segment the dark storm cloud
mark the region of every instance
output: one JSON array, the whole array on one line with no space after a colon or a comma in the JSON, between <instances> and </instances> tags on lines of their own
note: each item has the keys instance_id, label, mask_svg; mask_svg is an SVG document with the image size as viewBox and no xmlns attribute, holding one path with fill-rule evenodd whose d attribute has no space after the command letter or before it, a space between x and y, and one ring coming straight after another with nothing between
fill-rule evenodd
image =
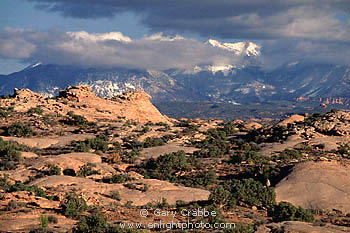
<instances>
[{"instance_id":1,"label":"dark storm cloud","mask_svg":"<svg viewBox=\"0 0 350 233\"><path fill-rule=\"evenodd\" d=\"M349 26L334 19L337 14L346 14L350 12L350 1L345 0L223 0L108 0L29 0L36 2L38 7L48 11L59 12L66 16L81 18L93 18L110 17L121 12L129 11L139 14L142 18L142 22L152 31L180 33L186 31L199 34L206 37L214 36L224 38L266 39L287 38L328 39L326 40L343 39L331 34L337 33L333 27L337 27L341 33L349 30Z\"/></svg>"}]
</instances>

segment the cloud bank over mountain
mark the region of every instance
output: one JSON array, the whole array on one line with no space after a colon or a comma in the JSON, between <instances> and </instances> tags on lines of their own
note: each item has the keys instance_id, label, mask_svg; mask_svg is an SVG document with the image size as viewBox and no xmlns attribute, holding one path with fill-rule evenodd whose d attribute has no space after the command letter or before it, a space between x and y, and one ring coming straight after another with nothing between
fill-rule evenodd
<instances>
[{"instance_id":1,"label":"cloud bank over mountain","mask_svg":"<svg viewBox=\"0 0 350 233\"><path fill-rule=\"evenodd\" d=\"M350 2L346 0L287 0L283 1L271 0L237 0L233 1L219 0L150 0L146 1L134 0L28 0L38 9L48 12L56 12L67 18L90 19L97 20L103 18L111 19L115 16L128 12L136 15L141 24L149 29L149 35L139 39L132 39L118 32L99 34L90 32L40 31L36 29L25 29L7 28L0 30L0 56L6 59L10 58L25 61L41 60L48 63L89 65L106 67L113 66L121 66L131 68L163 69L174 68L188 68L200 64L219 65L240 64L241 58L221 49L210 47L197 39L185 38L176 35L198 35L202 38L230 41L252 41L261 45L261 59L264 68L272 68L285 63L301 60L308 62L316 62L336 64L350 64L350 58L346 55L350 53Z\"/></svg>"},{"instance_id":2,"label":"cloud bank over mountain","mask_svg":"<svg viewBox=\"0 0 350 233\"><path fill-rule=\"evenodd\" d=\"M39 61L49 64L56 64L79 65L87 67L122 67L142 69L156 69L161 70L173 68L178 68L182 69L191 68L199 64L209 65L238 64L241 62L241 57L235 55L229 51L213 47L207 44L191 39L187 39L180 36L168 37L158 33L138 39L133 40L119 32L101 33L89 33L84 31L76 32L46 31L24 30L8 28L4 30L0 31L0 56L3 58L14 58L32 62Z\"/></svg>"}]
</instances>

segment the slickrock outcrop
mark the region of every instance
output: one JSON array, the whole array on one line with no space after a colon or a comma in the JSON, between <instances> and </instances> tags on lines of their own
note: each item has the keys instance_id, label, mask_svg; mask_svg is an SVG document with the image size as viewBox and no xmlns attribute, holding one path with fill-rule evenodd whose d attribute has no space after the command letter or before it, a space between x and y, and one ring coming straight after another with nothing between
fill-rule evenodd
<instances>
[{"instance_id":1,"label":"slickrock outcrop","mask_svg":"<svg viewBox=\"0 0 350 233\"><path fill-rule=\"evenodd\" d=\"M169 204L175 204L177 200L182 200L188 202L208 199L210 193L209 191L200 189L178 186L168 182L152 179L139 179L135 181L129 182L131 184L129 188L124 185L122 184L111 184L99 183L89 179L77 177L63 176L49 176L37 180L31 183L31 185L36 185L39 187L47 188L56 193L65 193L69 191L73 188L83 195L86 200L91 204L107 205L115 201L108 197L112 191L119 191L121 198L121 203L125 203L128 201L132 201L133 205L140 206L145 205L148 203L153 203L160 202L164 197ZM130 188L132 186L143 186L147 185L148 189L144 191L137 190L137 188Z\"/></svg>"},{"instance_id":2,"label":"slickrock outcrop","mask_svg":"<svg viewBox=\"0 0 350 233\"><path fill-rule=\"evenodd\" d=\"M293 115L285 119L278 124L278 125L283 126L288 126L286 125L290 124L297 122L301 122L305 120L303 119L306 117L299 115L295 114L297 115Z\"/></svg>"},{"instance_id":3,"label":"slickrock outcrop","mask_svg":"<svg viewBox=\"0 0 350 233\"><path fill-rule=\"evenodd\" d=\"M82 115L91 121L95 121L99 119L106 119L115 120L119 118L124 118L142 123L150 121L155 122L168 122L168 118L162 115L150 101L151 96L141 91L134 91L108 99L95 96L90 87L86 86L69 86L67 89L60 92L58 97L54 98L48 98L27 89L15 90L14 95L10 98L0 100L0 106L5 107L14 106L15 110L20 112L24 112L31 108L40 106L44 112L65 115L71 111L78 115Z\"/></svg>"},{"instance_id":4,"label":"slickrock outcrop","mask_svg":"<svg viewBox=\"0 0 350 233\"><path fill-rule=\"evenodd\" d=\"M248 130L259 129L263 127L260 123L254 122L250 122L242 125L242 129Z\"/></svg>"},{"instance_id":5,"label":"slickrock outcrop","mask_svg":"<svg viewBox=\"0 0 350 233\"><path fill-rule=\"evenodd\" d=\"M294 167L292 172L279 183L276 187L276 201L286 201L298 206L309 209L330 210L336 209L341 211L344 213L350 213L350 176L349 172L350 167L334 162L307 162L305 163L299 164Z\"/></svg>"},{"instance_id":6,"label":"slickrock outcrop","mask_svg":"<svg viewBox=\"0 0 350 233\"><path fill-rule=\"evenodd\" d=\"M280 232L279 230L283 229L283 232L294 233L337 233L348 232L346 228L344 227L327 224L324 226L317 226L312 223L301 222L297 221L284 221L286 222L268 224L266 225L259 226L256 232L257 233L276 232Z\"/></svg>"}]
</instances>

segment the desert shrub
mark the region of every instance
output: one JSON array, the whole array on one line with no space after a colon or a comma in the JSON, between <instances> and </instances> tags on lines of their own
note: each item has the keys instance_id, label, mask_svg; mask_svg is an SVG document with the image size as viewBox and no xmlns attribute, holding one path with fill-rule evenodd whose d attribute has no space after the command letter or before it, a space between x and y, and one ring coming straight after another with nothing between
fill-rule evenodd
<instances>
[{"instance_id":1,"label":"desert shrub","mask_svg":"<svg viewBox=\"0 0 350 233\"><path fill-rule=\"evenodd\" d=\"M101 174L96 170L94 170L93 165L90 163L88 163L80 167L79 171L78 171L77 175L81 177L85 177L96 174Z\"/></svg>"},{"instance_id":2,"label":"desert shrub","mask_svg":"<svg viewBox=\"0 0 350 233\"><path fill-rule=\"evenodd\" d=\"M41 106L37 106L37 107L30 108L27 112L29 114L35 114L42 115L43 114L43 110L42 110Z\"/></svg>"},{"instance_id":3,"label":"desert shrub","mask_svg":"<svg viewBox=\"0 0 350 233\"><path fill-rule=\"evenodd\" d=\"M12 185L11 184L8 179L9 175L7 174L2 174L4 175L0 176L0 188L6 192L7 192Z\"/></svg>"},{"instance_id":4,"label":"desert shrub","mask_svg":"<svg viewBox=\"0 0 350 233\"><path fill-rule=\"evenodd\" d=\"M109 231L109 225L106 220L102 213L98 212L97 212L88 216L84 216L80 218L76 228L75 228L73 232L78 233L104 233Z\"/></svg>"},{"instance_id":5,"label":"desert shrub","mask_svg":"<svg viewBox=\"0 0 350 233\"><path fill-rule=\"evenodd\" d=\"M29 125L26 125L20 122L17 122L11 125L6 128L6 134L10 136L24 137L28 137L33 135L34 133L32 129Z\"/></svg>"},{"instance_id":6,"label":"desert shrub","mask_svg":"<svg viewBox=\"0 0 350 233\"><path fill-rule=\"evenodd\" d=\"M226 139L227 135L225 131L218 128L211 128L213 129L209 129L206 133L210 139L211 138L212 138L224 140Z\"/></svg>"},{"instance_id":7,"label":"desert shrub","mask_svg":"<svg viewBox=\"0 0 350 233\"><path fill-rule=\"evenodd\" d=\"M217 179L216 173L212 170L211 169L209 170L205 170L189 174L190 175L184 175L182 178L181 176L179 181L180 182L184 185L190 187L206 187L208 186L216 183Z\"/></svg>"},{"instance_id":8,"label":"desert shrub","mask_svg":"<svg viewBox=\"0 0 350 233\"><path fill-rule=\"evenodd\" d=\"M236 223L234 227L225 229L224 232L225 233L252 233L256 232L256 230L254 226L255 225L248 224L244 224Z\"/></svg>"},{"instance_id":9,"label":"desert shrub","mask_svg":"<svg viewBox=\"0 0 350 233\"><path fill-rule=\"evenodd\" d=\"M302 157L302 153L300 151L292 149L286 149L282 151L279 155L279 159L284 161L288 162L294 159L300 159Z\"/></svg>"},{"instance_id":10,"label":"desert shrub","mask_svg":"<svg viewBox=\"0 0 350 233\"><path fill-rule=\"evenodd\" d=\"M122 159L123 162L127 163L131 163L135 162L135 159L136 161L138 155L140 154L140 151L141 150L133 148L135 149L131 149L133 150L129 152L124 151Z\"/></svg>"},{"instance_id":11,"label":"desert shrub","mask_svg":"<svg viewBox=\"0 0 350 233\"><path fill-rule=\"evenodd\" d=\"M141 133L145 134L146 133L151 131L151 129L146 125L147 126L143 126L142 130L141 128Z\"/></svg>"},{"instance_id":12,"label":"desert shrub","mask_svg":"<svg viewBox=\"0 0 350 233\"><path fill-rule=\"evenodd\" d=\"M49 114L45 114L47 115L44 115L42 119L45 124L48 125L53 125L51 126L57 125L57 121L55 121L54 116Z\"/></svg>"},{"instance_id":13,"label":"desert shrub","mask_svg":"<svg viewBox=\"0 0 350 233\"><path fill-rule=\"evenodd\" d=\"M80 214L88 209L88 207L85 200L81 197L80 197L75 193L68 193L60 205L62 212L63 215L67 217L70 217L74 218L80 215Z\"/></svg>"},{"instance_id":14,"label":"desert shrub","mask_svg":"<svg viewBox=\"0 0 350 233\"><path fill-rule=\"evenodd\" d=\"M350 155L350 144L341 144L343 145L339 145L337 149L337 153L338 153L343 156L346 155Z\"/></svg>"},{"instance_id":15,"label":"desert shrub","mask_svg":"<svg viewBox=\"0 0 350 233\"><path fill-rule=\"evenodd\" d=\"M290 203L286 202L280 202L280 203L274 206L272 207L274 208L269 209L268 214L271 217L273 217L273 221L277 222L286 221L304 221L309 222L314 220L314 216L313 215L310 211L306 210L301 207L296 207Z\"/></svg>"},{"instance_id":16,"label":"desert shrub","mask_svg":"<svg viewBox=\"0 0 350 233\"><path fill-rule=\"evenodd\" d=\"M68 112L65 120L63 120L63 123L70 125L84 127L92 127L96 126L96 123L92 122L89 122L85 117L80 115L76 115L73 111L69 111L71 112Z\"/></svg>"},{"instance_id":17,"label":"desert shrub","mask_svg":"<svg viewBox=\"0 0 350 233\"><path fill-rule=\"evenodd\" d=\"M237 200L245 203L252 206L269 207L275 204L275 197L276 195L274 189L270 187L266 187L261 183L251 178L247 179L239 180L231 180L224 183L224 188L232 193L233 197Z\"/></svg>"},{"instance_id":18,"label":"desert shrub","mask_svg":"<svg viewBox=\"0 0 350 233\"><path fill-rule=\"evenodd\" d=\"M8 211L23 207L27 206L26 205L26 203L20 202L14 201L16 200L11 200L7 205L5 209L7 210L5 211Z\"/></svg>"},{"instance_id":19,"label":"desert shrub","mask_svg":"<svg viewBox=\"0 0 350 233\"><path fill-rule=\"evenodd\" d=\"M246 151L244 152L238 152L231 156L230 162L236 164L240 164L238 163L244 162L258 164L266 164L269 160L270 159L266 156L264 156L255 151Z\"/></svg>"},{"instance_id":20,"label":"desert shrub","mask_svg":"<svg viewBox=\"0 0 350 233\"><path fill-rule=\"evenodd\" d=\"M95 138L89 139L87 139L83 141L73 141L71 144L76 152L88 152L92 149L95 150L99 150L105 152L108 150L108 143L109 145L108 137L104 135L99 135Z\"/></svg>"},{"instance_id":21,"label":"desert shrub","mask_svg":"<svg viewBox=\"0 0 350 233\"><path fill-rule=\"evenodd\" d=\"M120 194L116 189L115 191L111 191L109 196L111 196L109 197L115 200L120 201L121 199Z\"/></svg>"},{"instance_id":22,"label":"desert shrub","mask_svg":"<svg viewBox=\"0 0 350 233\"><path fill-rule=\"evenodd\" d=\"M27 185L20 182L16 182L15 184L10 186L6 191L7 192L25 191L27 191L35 194L35 196L46 198L50 198L51 197L47 196L46 191L36 186L32 185Z\"/></svg>"},{"instance_id":23,"label":"desert shrub","mask_svg":"<svg viewBox=\"0 0 350 233\"><path fill-rule=\"evenodd\" d=\"M61 168L56 165L54 165L50 163L49 163L45 166L44 170L41 171L42 174L47 176L60 175L61 175Z\"/></svg>"},{"instance_id":24,"label":"desert shrub","mask_svg":"<svg viewBox=\"0 0 350 233\"><path fill-rule=\"evenodd\" d=\"M134 151L139 151L143 149L143 143L139 141L136 139L135 139L128 137L124 137L126 138L122 138L123 142L123 146L127 148L127 149L136 150Z\"/></svg>"},{"instance_id":25,"label":"desert shrub","mask_svg":"<svg viewBox=\"0 0 350 233\"><path fill-rule=\"evenodd\" d=\"M48 217L48 222L51 223L57 224L58 222L58 218L56 216L50 215Z\"/></svg>"},{"instance_id":26,"label":"desert shrub","mask_svg":"<svg viewBox=\"0 0 350 233\"><path fill-rule=\"evenodd\" d=\"M210 136L198 143L195 143L194 146L198 148L202 148L198 151L196 151L193 153L196 157L205 158L210 158L221 157L224 155L229 153L231 149L231 143L221 138L217 138L213 137ZM220 137L222 136L217 136Z\"/></svg>"},{"instance_id":27,"label":"desert shrub","mask_svg":"<svg viewBox=\"0 0 350 233\"><path fill-rule=\"evenodd\" d=\"M302 124L306 126L312 126L314 122L319 121L323 120L322 119L325 115L321 113L316 113L318 112L314 113L313 114L306 117L303 122L298 123L301 124Z\"/></svg>"},{"instance_id":28,"label":"desert shrub","mask_svg":"<svg viewBox=\"0 0 350 233\"><path fill-rule=\"evenodd\" d=\"M47 216L45 215L40 215L39 222L40 220L39 227L42 229L46 229L48 226L49 221Z\"/></svg>"},{"instance_id":29,"label":"desert shrub","mask_svg":"<svg viewBox=\"0 0 350 233\"><path fill-rule=\"evenodd\" d=\"M137 182L139 183L130 183L122 184L126 187L130 189L137 190L142 192L146 192L149 188L149 186L148 185L141 182Z\"/></svg>"},{"instance_id":30,"label":"desert shrub","mask_svg":"<svg viewBox=\"0 0 350 233\"><path fill-rule=\"evenodd\" d=\"M191 170L193 166L193 162L190 158L186 157L184 151L179 151L159 156L156 160L152 158L144 162L141 166L143 171L142 172L146 177L164 180L167 180L171 182L178 182L178 177L182 175L182 173L187 172Z\"/></svg>"},{"instance_id":31,"label":"desert shrub","mask_svg":"<svg viewBox=\"0 0 350 233\"><path fill-rule=\"evenodd\" d=\"M290 135L294 134L294 132L288 129L290 128L283 126L281 126L277 125L269 128L263 128L256 130L251 130L244 136L245 141L250 142L260 143L267 142L281 142L286 140Z\"/></svg>"},{"instance_id":32,"label":"desert shrub","mask_svg":"<svg viewBox=\"0 0 350 233\"><path fill-rule=\"evenodd\" d=\"M19 151L27 150L26 149L26 147L16 142L12 141L4 141L1 137L0 140L0 170L10 170L15 169L15 164L22 161L22 158Z\"/></svg>"},{"instance_id":33,"label":"desert shrub","mask_svg":"<svg viewBox=\"0 0 350 233\"><path fill-rule=\"evenodd\" d=\"M6 107L8 108L4 107L1 107L0 110L0 117L8 117L8 115L14 111L14 108L12 107Z\"/></svg>"},{"instance_id":34,"label":"desert shrub","mask_svg":"<svg viewBox=\"0 0 350 233\"><path fill-rule=\"evenodd\" d=\"M233 196L231 192L225 189L223 186L219 185L217 186L211 190L211 195L210 193L209 200L216 206L226 209L232 209L236 207L236 200Z\"/></svg>"},{"instance_id":35,"label":"desert shrub","mask_svg":"<svg viewBox=\"0 0 350 233\"><path fill-rule=\"evenodd\" d=\"M238 148L236 149L243 151L259 151L260 149L259 145L257 143L253 142L249 142L249 143L243 140L243 139L239 139L235 141Z\"/></svg>"},{"instance_id":36,"label":"desert shrub","mask_svg":"<svg viewBox=\"0 0 350 233\"><path fill-rule=\"evenodd\" d=\"M263 164L265 165L261 165L248 168L245 172L240 174L239 176L246 178L252 178L255 180L259 181L264 184L266 184L267 180L269 180L272 187L273 186L274 186L285 177L289 174L290 174L290 170L293 166L292 165L280 166L273 165L269 165Z\"/></svg>"},{"instance_id":37,"label":"desert shrub","mask_svg":"<svg viewBox=\"0 0 350 233\"><path fill-rule=\"evenodd\" d=\"M160 138L156 137L148 137L143 141L142 146L143 148L147 148L152 147L164 145L164 141Z\"/></svg>"},{"instance_id":38,"label":"desert shrub","mask_svg":"<svg viewBox=\"0 0 350 233\"><path fill-rule=\"evenodd\" d=\"M124 183L128 181L134 180L133 178L128 175L120 174L116 174L112 176L103 177L102 180L105 183Z\"/></svg>"}]
</instances>

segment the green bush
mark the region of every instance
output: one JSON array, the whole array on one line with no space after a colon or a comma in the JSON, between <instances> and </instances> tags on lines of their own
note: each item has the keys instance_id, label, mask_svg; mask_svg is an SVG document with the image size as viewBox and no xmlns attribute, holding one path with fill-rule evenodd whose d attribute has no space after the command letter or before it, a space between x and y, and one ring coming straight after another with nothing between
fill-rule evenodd
<instances>
[{"instance_id":1,"label":"green bush","mask_svg":"<svg viewBox=\"0 0 350 233\"><path fill-rule=\"evenodd\" d=\"M216 173L212 170L211 169L209 170L205 170L197 172L187 175L181 176L179 182L180 182L184 185L190 187L206 187L208 186L216 183L217 179Z\"/></svg>"},{"instance_id":2,"label":"green bush","mask_svg":"<svg viewBox=\"0 0 350 233\"><path fill-rule=\"evenodd\" d=\"M56 165L54 165L50 163L49 163L45 166L44 170L41 171L42 174L46 176L61 175L61 168Z\"/></svg>"},{"instance_id":3,"label":"green bush","mask_svg":"<svg viewBox=\"0 0 350 233\"><path fill-rule=\"evenodd\" d=\"M231 157L230 162L237 164L244 162L258 164L265 164L268 162L269 158L266 156L264 156L255 151L247 151L243 152L238 152L232 156Z\"/></svg>"},{"instance_id":4,"label":"green bush","mask_svg":"<svg viewBox=\"0 0 350 233\"><path fill-rule=\"evenodd\" d=\"M244 136L245 141L250 142L260 143L267 142L281 142L286 140L290 135L294 134L294 132L287 127L278 125L268 128L263 128L255 130L251 130Z\"/></svg>"},{"instance_id":5,"label":"green bush","mask_svg":"<svg viewBox=\"0 0 350 233\"><path fill-rule=\"evenodd\" d=\"M0 140L0 170L11 170L16 168L15 164L22 161L22 158L19 151L27 150L26 149L26 147L16 142L12 141L4 141L1 137Z\"/></svg>"},{"instance_id":6,"label":"green bush","mask_svg":"<svg viewBox=\"0 0 350 233\"><path fill-rule=\"evenodd\" d=\"M212 138L207 138L199 143L195 143L195 147L200 148L202 148L198 151L196 151L193 153L196 157L205 158L216 158L224 156L224 155L229 153L231 149L231 143L222 139L218 138L216 138L210 137Z\"/></svg>"},{"instance_id":7,"label":"green bush","mask_svg":"<svg viewBox=\"0 0 350 233\"><path fill-rule=\"evenodd\" d=\"M48 219L49 223L52 223L57 224L58 222L58 218L56 216L50 215L49 214Z\"/></svg>"},{"instance_id":8,"label":"green bush","mask_svg":"<svg viewBox=\"0 0 350 233\"><path fill-rule=\"evenodd\" d=\"M115 191L111 191L110 194L110 198L114 199L115 200L120 201L121 199L120 194L116 189Z\"/></svg>"},{"instance_id":9,"label":"green bush","mask_svg":"<svg viewBox=\"0 0 350 233\"><path fill-rule=\"evenodd\" d=\"M282 151L279 155L279 159L284 161L289 162L294 159L298 159L302 158L302 153L299 151L292 149L286 149Z\"/></svg>"},{"instance_id":10,"label":"green bush","mask_svg":"<svg viewBox=\"0 0 350 233\"><path fill-rule=\"evenodd\" d=\"M76 228L74 230L75 233L102 233L109 232L109 225L106 220L102 213L97 212L90 215L81 217L78 223Z\"/></svg>"},{"instance_id":11,"label":"green bush","mask_svg":"<svg viewBox=\"0 0 350 233\"><path fill-rule=\"evenodd\" d=\"M104 135L99 135L95 138L89 139L87 139L83 141L74 141L70 144L73 146L75 152L88 152L92 149L95 150L99 150L105 152L108 150L108 143L109 145L108 137Z\"/></svg>"},{"instance_id":12,"label":"green bush","mask_svg":"<svg viewBox=\"0 0 350 233\"><path fill-rule=\"evenodd\" d=\"M8 115L14 111L14 108L12 107L6 107L8 108L4 107L1 107L0 110L0 117L8 117Z\"/></svg>"},{"instance_id":13,"label":"green bush","mask_svg":"<svg viewBox=\"0 0 350 233\"><path fill-rule=\"evenodd\" d=\"M350 144L346 143L348 144L343 144L338 146L337 150L337 154L338 153L343 156L346 155L350 155Z\"/></svg>"},{"instance_id":14,"label":"green bush","mask_svg":"<svg viewBox=\"0 0 350 233\"><path fill-rule=\"evenodd\" d=\"M102 180L105 183L124 183L128 181L134 180L133 178L128 175L120 174L115 174L112 176L103 177Z\"/></svg>"},{"instance_id":15,"label":"green bush","mask_svg":"<svg viewBox=\"0 0 350 233\"><path fill-rule=\"evenodd\" d=\"M229 228L224 230L224 233L252 233L256 232L256 230L254 226L255 225L247 224L242 224L238 223L234 225L236 226L235 227Z\"/></svg>"},{"instance_id":16,"label":"green bush","mask_svg":"<svg viewBox=\"0 0 350 233\"><path fill-rule=\"evenodd\" d=\"M12 185L11 184L8 179L9 175L7 174L2 174L4 175L0 176L0 188L6 192L9 190Z\"/></svg>"},{"instance_id":17,"label":"green bush","mask_svg":"<svg viewBox=\"0 0 350 233\"><path fill-rule=\"evenodd\" d=\"M46 229L48 226L49 221L47 216L45 215L40 215L39 222L40 220L39 227L42 229Z\"/></svg>"},{"instance_id":18,"label":"green bush","mask_svg":"<svg viewBox=\"0 0 350 233\"><path fill-rule=\"evenodd\" d=\"M224 183L224 188L230 191L235 199L243 202L247 204L252 206L265 207L269 207L275 204L275 197L276 195L274 189L270 187L266 187L261 183L251 178L247 179L239 180L232 180Z\"/></svg>"},{"instance_id":19,"label":"green bush","mask_svg":"<svg viewBox=\"0 0 350 233\"><path fill-rule=\"evenodd\" d=\"M43 110L42 110L41 106L36 106L38 107L31 108L26 112L29 114L35 114L42 115L43 114Z\"/></svg>"},{"instance_id":20,"label":"green bush","mask_svg":"<svg viewBox=\"0 0 350 233\"><path fill-rule=\"evenodd\" d=\"M147 137L143 142L142 144L143 148L147 148L151 147L160 146L164 145L164 141L160 138L156 137Z\"/></svg>"},{"instance_id":21,"label":"green bush","mask_svg":"<svg viewBox=\"0 0 350 233\"><path fill-rule=\"evenodd\" d=\"M63 122L64 123L70 125L84 127L92 127L96 126L96 123L92 122L89 122L85 117L80 115L76 115L73 111L69 111L71 112L68 112L66 118Z\"/></svg>"},{"instance_id":22,"label":"green bush","mask_svg":"<svg viewBox=\"0 0 350 233\"><path fill-rule=\"evenodd\" d=\"M12 125L7 127L6 130L6 134L10 136L24 137L28 137L33 135L34 133L32 129L29 125L26 125L20 122L17 122L13 124Z\"/></svg>"},{"instance_id":23,"label":"green bush","mask_svg":"<svg viewBox=\"0 0 350 233\"><path fill-rule=\"evenodd\" d=\"M182 173L187 172L191 170L193 166L193 161L185 156L185 151L179 151L159 156L156 160L152 158L148 160L141 165L143 173L146 177L164 180L167 180L171 182L177 182L179 177Z\"/></svg>"},{"instance_id":24,"label":"green bush","mask_svg":"<svg viewBox=\"0 0 350 233\"><path fill-rule=\"evenodd\" d=\"M301 207L296 207L290 203L286 202L281 202L277 205L276 205L268 211L268 216L272 217L274 222L291 221L303 221L310 222L314 220L314 216L313 215L310 211L306 210Z\"/></svg>"},{"instance_id":25,"label":"green bush","mask_svg":"<svg viewBox=\"0 0 350 233\"><path fill-rule=\"evenodd\" d=\"M8 187L7 190L4 191L8 192L25 191L27 191L33 193L37 196L40 197L47 198L47 199L51 197L47 196L46 191L36 186L32 185L27 185L20 182L16 182L15 184Z\"/></svg>"},{"instance_id":26,"label":"green bush","mask_svg":"<svg viewBox=\"0 0 350 233\"><path fill-rule=\"evenodd\" d=\"M65 198L61 203L60 205L62 212L63 215L67 217L71 217L74 218L80 215L80 214L88 209L88 207L85 200L81 197L80 197L75 193L68 193Z\"/></svg>"},{"instance_id":27,"label":"green bush","mask_svg":"<svg viewBox=\"0 0 350 233\"><path fill-rule=\"evenodd\" d=\"M236 206L236 200L233 196L231 192L225 189L223 186L219 185L217 186L211 190L211 195L210 193L209 200L216 206L226 209L234 209Z\"/></svg>"},{"instance_id":28,"label":"green bush","mask_svg":"<svg viewBox=\"0 0 350 233\"><path fill-rule=\"evenodd\" d=\"M5 209L7 210L5 211L10 211L18 208L25 207L26 205L26 203L20 202L14 201L16 200L11 200L7 205Z\"/></svg>"},{"instance_id":29,"label":"green bush","mask_svg":"<svg viewBox=\"0 0 350 233\"><path fill-rule=\"evenodd\" d=\"M92 164L88 163L89 164L86 164L80 167L80 169L77 174L77 175L81 177L85 177L96 174L101 174L98 171L94 170Z\"/></svg>"}]
</instances>

